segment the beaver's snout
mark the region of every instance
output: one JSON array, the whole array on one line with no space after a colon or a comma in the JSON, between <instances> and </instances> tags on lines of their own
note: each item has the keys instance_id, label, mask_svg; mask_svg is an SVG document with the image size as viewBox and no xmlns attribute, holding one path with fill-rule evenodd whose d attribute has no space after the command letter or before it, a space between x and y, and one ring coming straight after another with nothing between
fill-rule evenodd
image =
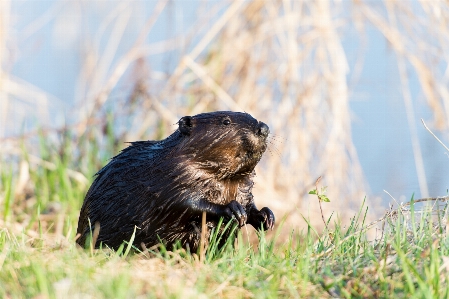
<instances>
[{"instance_id":1,"label":"beaver's snout","mask_svg":"<svg viewBox=\"0 0 449 299\"><path fill-rule=\"evenodd\" d=\"M268 137L269 131L269 127L264 123L260 121L259 122L257 128L257 135L261 136L265 138Z\"/></svg>"}]
</instances>

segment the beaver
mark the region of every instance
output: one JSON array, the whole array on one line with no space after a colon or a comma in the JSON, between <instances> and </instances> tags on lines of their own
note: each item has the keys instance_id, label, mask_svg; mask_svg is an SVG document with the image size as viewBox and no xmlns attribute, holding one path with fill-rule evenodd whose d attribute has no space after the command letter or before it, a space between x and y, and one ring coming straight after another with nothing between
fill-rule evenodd
<instances>
[{"instance_id":1,"label":"beaver","mask_svg":"<svg viewBox=\"0 0 449 299\"><path fill-rule=\"evenodd\" d=\"M226 221L235 221L240 228L249 223L257 229L272 229L275 223L275 216L267 206L258 211L252 194L254 169L266 149L269 127L264 123L257 120L247 113L224 111L219 111L183 117L179 120L177 130L165 139L158 141L140 141L132 142L95 175L95 179L85 197L80 213L77 231L80 237L76 240L79 245L84 246L87 238L93 230L94 223L99 222L101 228L95 246L102 244L117 250L124 241L129 241L135 231L133 244L148 248L162 242L170 251L176 243L195 253L200 245L202 212L206 212L208 233L217 226L221 217Z\"/></svg>"}]
</instances>

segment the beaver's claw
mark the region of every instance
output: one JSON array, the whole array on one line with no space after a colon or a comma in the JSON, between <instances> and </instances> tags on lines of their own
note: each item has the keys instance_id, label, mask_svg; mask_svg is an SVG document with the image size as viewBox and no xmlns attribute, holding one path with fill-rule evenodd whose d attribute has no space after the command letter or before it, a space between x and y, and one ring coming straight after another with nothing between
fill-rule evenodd
<instances>
[{"instance_id":1,"label":"beaver's claw","mask_svg":"<svg viewBox=\"0 0 449 299\"><path fill-rule=\"evenodd\" d=\"M232 200L226 207L224 211L225 216L226 220L235 219L238 223L239 227L240 227L244 226L247 220L247 215L242 205L235 200Z\"/></svg>"},{"instance_id":2,"label":"beaver's claw","mask_svg":"<svg viewBox=\"0 0 449 299\"><path fill-rule=\"evenodd\" d=\"M273 229L275 222L275 217L273 213L268 207L265 207L261 209L260 212L262 215L264 220L263 221L263 226L264 230L268 230L269 229L273 230Z\"/></svg>"}]
</instances>

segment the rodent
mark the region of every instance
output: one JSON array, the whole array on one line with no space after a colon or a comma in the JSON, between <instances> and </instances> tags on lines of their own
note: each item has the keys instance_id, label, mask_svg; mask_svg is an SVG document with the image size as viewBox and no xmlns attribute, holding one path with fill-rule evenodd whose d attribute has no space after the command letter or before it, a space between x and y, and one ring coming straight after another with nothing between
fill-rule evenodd
<instances>
[{"instance_id":1,"label":"rodent","mask_svg":"<svg viewBox=\"0 0 449 299\"><path fill-rule=\"evenodd\" d=\"M135 229L134 245L140 247L142 243L148 248L163 242L169 251L178 240L183 248L187 248L192 252L196 252L200 245L201 216L205 210L208 230L217 226L220 216L226 221L235 219L240 227L246 224L251 224L257 229L272 229L275 223L275 216L269 208L265 207L260 210L256 208L252 194L254 169L267 148L268 126L246 113L225 111L218 111L183 117L178 121L178 129L167 138L159 141L140 141L134 142L114 157L97 174L85 197L80 213L77 231L79 237L76 242L84 247L88 235L93 231L94 223L99 222L101 227L95 246L102 244L117 249L125 241L129 241Z\"/></svg>"}]
</instances>

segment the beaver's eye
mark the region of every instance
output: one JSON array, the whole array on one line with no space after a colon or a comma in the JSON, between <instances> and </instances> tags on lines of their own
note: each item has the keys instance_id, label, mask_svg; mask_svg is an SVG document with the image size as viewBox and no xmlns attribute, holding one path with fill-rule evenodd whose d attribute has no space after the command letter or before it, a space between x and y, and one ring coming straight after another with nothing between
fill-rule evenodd
<instances>
[{"instance_id":1,"label":"beaver's eye","mask_svg":"<svg viewBox=\"0 0 449 299\"><path fill-rule=\"evenodd\" d=\"M226 125L230 125L231 123L232 122L228 119L224 119L226 120L223 120L223 124Z\"/></svg>"}]
</instances>

